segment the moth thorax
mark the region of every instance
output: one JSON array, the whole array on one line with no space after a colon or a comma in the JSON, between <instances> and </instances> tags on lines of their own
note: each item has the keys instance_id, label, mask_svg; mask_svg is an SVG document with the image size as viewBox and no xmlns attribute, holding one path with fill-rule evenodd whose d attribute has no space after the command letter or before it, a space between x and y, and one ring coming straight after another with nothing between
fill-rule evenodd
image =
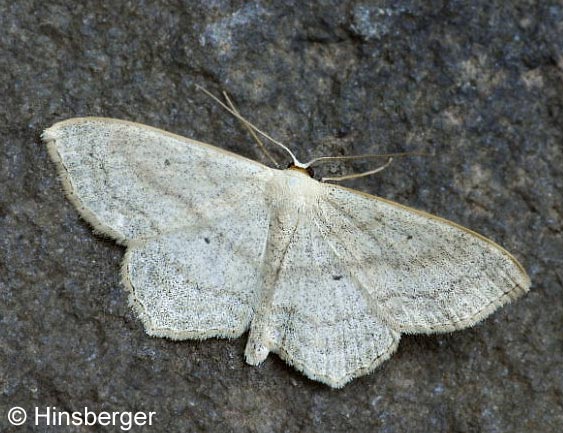
<instances>
[{"instance_id":1,"label":"moth thorax","mask_svg":"<svg viewBox=\"0 0 563 433\"><path fill-rule=\"evenodd\" d=\"M271 179L268 186L269 191L267 195L269 199L271 206L278 208L283 208L294 211L305 211L314 207L317 205L322 184L312 178L306 173L300 170L293 170L288 169L283 171L283 176L279 176Z\"/></svg>"}]
</instances>

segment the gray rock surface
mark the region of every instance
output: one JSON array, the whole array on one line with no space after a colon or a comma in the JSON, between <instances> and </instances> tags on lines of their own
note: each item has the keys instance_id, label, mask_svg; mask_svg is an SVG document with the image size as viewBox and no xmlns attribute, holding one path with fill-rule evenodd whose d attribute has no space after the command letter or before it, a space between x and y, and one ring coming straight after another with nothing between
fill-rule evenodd
<instances>
[{"instance_id":1,"label":"gray rock surface","mask_svg":"<svg viewBox=\"0 0 563 433\"><path fill-rule=\"evenodd\" d=\"M219 431L295 432L370 431L393 432L563 432L563 224L563 4L559 1L399 1L237 2L223 1L95 2L0 0L0 341L0 432L123 431L118 428L34 426L32 418L22 428L9 425L6 414L13 405L29 410L54 406L61 410L155 411L155 425L139 430L155 432ZM148 337L130 309L118 274L124 249L94 234L66 199L38 134L56 121L75 116L98 115L138 121L211 143L266 162L241 125L192 86L197 82L216 92L226 88L244 116L290 146L303 161L315 156L417 150L435 155L401 159L376 176L350 181L347 185L446 217L491 237L516 255L528 270L534 284L530 294L471 329L451 334L404 337L396 354L378 370L337 391L308 380L273 355L259 369L243 363L244 339L175 342ZM374 167L368 163L328 168L331 174Z\"/></svg>"}]
</instances>

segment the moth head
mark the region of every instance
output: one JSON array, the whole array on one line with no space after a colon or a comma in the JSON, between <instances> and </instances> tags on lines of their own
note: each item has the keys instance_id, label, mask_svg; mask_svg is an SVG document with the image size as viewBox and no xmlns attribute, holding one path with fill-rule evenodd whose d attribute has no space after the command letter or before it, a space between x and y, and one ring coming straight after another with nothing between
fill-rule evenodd
<instances>
[{"instance_id":1,"label":"moth head","mask_svg":"<svg viewBox=\"0 0 563 433\"><path fill-rule=\"evenodd\" d=\"M314 178L314 172L313 168L308 166L302 167L297 165L293 162L290 162L287 167L287 169L292 170L298 171L308 175L309 177Z\"/></svg>"}]
</instances>

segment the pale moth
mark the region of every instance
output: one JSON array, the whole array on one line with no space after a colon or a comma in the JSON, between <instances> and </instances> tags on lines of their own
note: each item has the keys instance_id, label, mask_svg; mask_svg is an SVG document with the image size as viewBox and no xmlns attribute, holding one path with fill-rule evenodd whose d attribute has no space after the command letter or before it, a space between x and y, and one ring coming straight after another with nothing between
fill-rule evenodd
<instances>
[{"instance_id":1,"label":"pale moth","mask_svg":"<svg viewBox=\"0 0 563 433\"><path fill-rule=\"evenodd\" d=\"M512 255L491 240L448 220L377 197L312 178L306 171L314 161L302 165L285 146L294 161L289 169L277 170L218 148L144 125L109 118L76 118L57 123L42 135L61 176L66 195L95 230L109 236L127 248L122 270L123 282L128 289L130 302L150 335L180 340L216 337L236 338L249 331L245 355L247 363L257 366L273 351L308 377L334 387L342 387L353 378L369 373L394 353L402 333L448 332L472 326L506 303L527 292L531 283L524 269ZM247 127L261 132L241 118ZM229 111L240 118L233 106Z\"/></svg>"}]
</instances>

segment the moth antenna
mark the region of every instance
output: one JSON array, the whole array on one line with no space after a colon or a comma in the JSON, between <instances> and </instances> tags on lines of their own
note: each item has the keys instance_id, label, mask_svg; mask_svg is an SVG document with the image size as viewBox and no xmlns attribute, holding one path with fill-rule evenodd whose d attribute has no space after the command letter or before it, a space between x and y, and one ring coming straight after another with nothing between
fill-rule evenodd
<instances>
[{"instance_id":1,"label":"moth antenna","mask_svg":"<svg viewBox=\"0 0 563 433\"><path fill-rule=\"evenodd\" d=\"M242 123L251 135L265 156L278 168L281 167L279 163L271 154L267 149L262 141L257 135L253 129L249 127L247 123L243 122ZM227 92L223 91L223 95L227 103L232 110L234 112L240 115L239 111L235 107L228 95Z\"/></svg>"},{"instance_id":2,"label":"moth antenna","mask_svg":"<svg viewBox=\"0 0 563 433\"><path fill-rule=\"evenodd\" d=\"M289 149L289 148L282 143L274 139L251 123L235 111L234 111L210 92L201 86L195 83L196 88L202 91L220 105L227 111L231 114L238 119L249 128L253 129L257 133L261 135L265 138L269 140L283 149L291 156L294 165L298 167L305 168L304 164L300 163L293 153Z\"/></svg>"},{"instance_id":3,"label":"moth antenna","mask_svg":"<svg viewBox=\"0 0 563 433\"><path fill-rule=\"evenodd\" d=\"M383 170L389 166L393 160L393 157L389 157L387 163L375 169L360 173L357 173L343 176L333 177L323 177L320 182L332 181L337 182L346 180L359 178L377 173Z\"/></svg>"},{"instance_id":4,"label":"moth antenna","mask_svg":"<svg viewBox=\"0 0 563 433\"><path fill-rule=\"evenodd\" d=\"M311 167L320 163L328 162L338 160L351 160L364 159L387 158L401 157L412 156L432 156L431 154L420 152L402 152L398 153L376 154L365 154L346 156L327 156L315 158L304 165L307 167Z\"/></svg>"}]
</instances>

